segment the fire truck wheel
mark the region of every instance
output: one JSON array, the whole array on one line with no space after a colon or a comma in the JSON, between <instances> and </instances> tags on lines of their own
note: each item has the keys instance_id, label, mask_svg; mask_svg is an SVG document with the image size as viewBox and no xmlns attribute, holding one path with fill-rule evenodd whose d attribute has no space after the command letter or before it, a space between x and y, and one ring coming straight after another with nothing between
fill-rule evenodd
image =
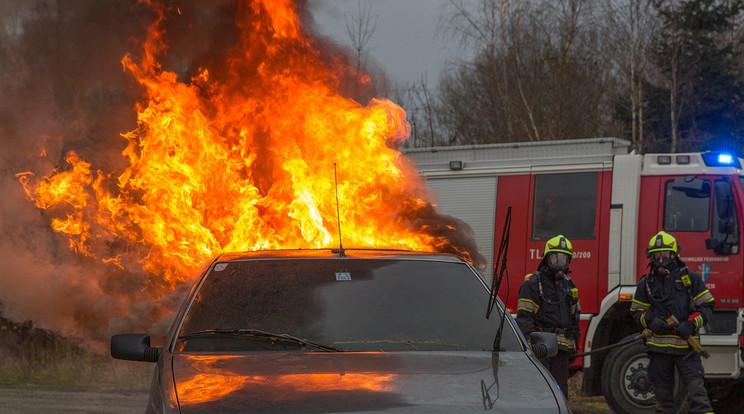
<instances>
[{"instance_id":1,"label":"fire truck wheel","mask_svg":"<svg viewBox=\"0 0 744 414\"><path fill-rule=\"evenodd\" d=\"M601 384L604 397L610 407L614 412L627 414L636 413L654 413L655 398L647 371L649 360L644 344L637 343L612 350L605 359L602 370Z\"/></svg>"}]
</instances>

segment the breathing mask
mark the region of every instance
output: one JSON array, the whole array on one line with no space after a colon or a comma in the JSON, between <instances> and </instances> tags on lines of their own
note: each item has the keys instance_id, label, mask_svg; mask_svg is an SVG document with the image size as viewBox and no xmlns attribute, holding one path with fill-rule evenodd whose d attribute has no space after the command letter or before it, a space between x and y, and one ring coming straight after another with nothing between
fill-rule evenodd
<instances>
[{"instance_id":1,"label":"breathing mask","mask_svg":"<svg viewBox=\"0 0 744 414\"><path fill-rule=\"evenodd\" d=\"M668 268L674 261L674 254L670 251L658 251L650 254L651 264L655 267L661 267Z\"/></svg>"},{"instance_id":2,"label":"breathing mask","mask_svg":"<svg viewBox=\"0 0 744 414\"><path fill-rule=\"evenodd\" d=\"M553 252L548 254L545 261L548 268L550 270L556 274L562 273L564 275L568 273L569 265L571 260L570 256L564 253Z\"/></svg>"}]
</instances>

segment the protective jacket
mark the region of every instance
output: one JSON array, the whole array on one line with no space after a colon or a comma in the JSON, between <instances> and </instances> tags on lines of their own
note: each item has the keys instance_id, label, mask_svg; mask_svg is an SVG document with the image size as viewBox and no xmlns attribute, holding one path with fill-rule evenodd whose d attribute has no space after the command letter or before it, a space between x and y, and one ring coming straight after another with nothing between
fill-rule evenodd
<instances>
[{"instance_id":1,"label":"protective jacket","mask_svg":"<svg viewBox=\"0 0 744 414\"><path fill-rule=\"evenodd\" d=\"M544 266L536 272L526 277L519 290L517 321L522 332L526 335L536 331L556 333L559 349L570 352L574 352L579 338L579 326L580 308L578 296L578 290L572 280L567 277L557 277Z\"/></svg>"},{"instance_id":2,"label":"protective jacket","mask_svg":"<svg viewBox=\"0 0 744 414\"><path fill-rule=\"evenodd\" d=\"M694 327L693 335L697 337L699 330L711 317L714 305L714 298L710 291L706 288L701 276L688 270L682 261L678 259L666 268L668 272L659 272L656 268L652 268L649 273L641 278L637 286L631 306L631 311L637 323L643 328L648 328L653 331L653 335L645 341L650 351L676 355L689 354L690 348L686 339L681 337L675 327L665 323L673 315L679 322L690 321Z\"/></svg>"}]
</instances>

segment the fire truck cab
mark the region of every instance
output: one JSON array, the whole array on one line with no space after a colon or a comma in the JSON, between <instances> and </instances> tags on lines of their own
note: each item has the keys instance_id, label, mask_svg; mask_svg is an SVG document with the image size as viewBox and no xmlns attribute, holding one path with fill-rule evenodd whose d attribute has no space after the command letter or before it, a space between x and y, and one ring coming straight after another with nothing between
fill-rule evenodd
<instances>
[{"instance_id":1,"label":"fire truck cab","mask_svg":"<svg viewBox=\"0 0 744 414\"><path fill-rule=\"evenodd\" d=\"M480 249L489 261L483 275L490 279L494 251L508 207L513 207L508 262L509 284L503 284L499 294L511 309L516 309L518 289L524 275L537 269L545 239L562 233L572 241L575 249L571 277L579 288L582 307L580 347L586 351L616 342L639 331L628 311L637 280L647 271L646 245L653 234L662 229L674 235L680 244L680 256L690 269L700 274L716 299L716 309L712 319L701 333L701 344L712 356L703 361L709 393L715 404L744 412L744 394L735 392L744 386L744 260L741 250L741 229L744 218L744 173L741 159L726 153L637 154L629 151L630 143L617 137L575 140L407 149L406 153L424 176L441 212L461 218L471 226ZM652 412L655 399L645 371L649 361L642 345L577 359L572 367L583 372L583 392L590 395L603 394L611 408L620 413Z\"/></svg>"}]
</instances>

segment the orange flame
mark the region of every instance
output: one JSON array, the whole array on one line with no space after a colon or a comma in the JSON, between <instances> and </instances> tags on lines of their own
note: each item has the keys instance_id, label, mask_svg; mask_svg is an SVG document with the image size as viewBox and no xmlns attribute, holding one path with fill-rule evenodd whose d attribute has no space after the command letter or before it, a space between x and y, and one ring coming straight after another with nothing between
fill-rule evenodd
<instances>
[{"instance_id":1,"label":"orange flame","mask_svg":"<svg viewBox=\"0 0 744 414\"><path fill-rule=\"evenodd\" d=\"M242 389L252 387L259 391L263 397L274 399L287 399L300 392L357 391L386 392L395 391L394 381L399 377L395 374L368 372L334 373L306 373L271 375L241 375L215 366L219 361L240 358L234 355L185 355L186 359L191 362L198 373L177 381L178 398L180 403L186 405L215 401Z\"/></svg>"},{"instance_id":2,"label":"orange flame","mask_svg":"<svg viewBox=\"0 0 744 414\"><path fill-rule=\"evenodd\" d=\"M207 374L201 373L195 375L184 381L179 381L177 385L179 404L188 405L212 401L220 399L242 388L251 381L264 381L265 377L251 377L235 375Z\"/></svg>"},{"instance_id":3,"label":"orange flame","mask_svg":"<svg viewBox=\"0 0 744 414\"><path fill-rule=\"evenodd\" d=\"M167 11L155 5L156 19L149 29L139 63L127 54L121 64L145 90L146 98L137 105L137 128L122 135L128 143L122 154L130 164L119 174L103 170L93 174L90 164L71 151L65 159L71 168L35 181L29 173L19 174L20 183L38 208L47 210L54 230L67 236L71 249L120 268L135 263L166 284L188 281L200 263L223 251L244 251L273 248L318 248L338 245L333 165L338 164L338 193L344 246L403 248L421 250L459 250L444 236L433 233L429 225L415 224L420 211L431 208L426 190L414 167L396 150L410 135L403 108L386 99L372 99L366 106L340 95L341 75L355 70L338 59L326 64L313 41L306 35L291 0L262 0L241 4L235 20L242 36L216 77L207 69L201 69L187 82L174 72L162 69L158 57L166 48L162 27ZM126 251L116 251L114 246L130 246ZM470 260L470 254L460 248L462 255Z\"/></svg>"},{"instance_id":4,"label":"orange flame","mask_svg":"<svg viewBox=\"0 0 744 414\"><path fill-rule=\"evenodd\" d=\"M327 373L312 373L310 374L294 374L280 375L276 381L278 385L297 391L311 392L324 391L350 391L359 390L379 392L394 390L391 383L397 376L393 374L363 373L349 373L345 374Z\"/></svg>"},{"instance_id":5,"label":"orange flame","mask_svg":"<svg viewBox=\"0 0 744 414\"><path fill-rule=\"evenodd\" d=\"M240 390L250 387L261 387L262 394L265 398L278 399L289 399L299 392L363 391L376 392L388 392L396 390L392 382L398 377L394 374L362 373L349 373L345 374L329 373L289 374L273 376L250 376L227 373L218 373L199 373L185 379L177 381L177 386L179 402L184 405L189 405L218 400Z\"/></svg>"}]
</instances>

